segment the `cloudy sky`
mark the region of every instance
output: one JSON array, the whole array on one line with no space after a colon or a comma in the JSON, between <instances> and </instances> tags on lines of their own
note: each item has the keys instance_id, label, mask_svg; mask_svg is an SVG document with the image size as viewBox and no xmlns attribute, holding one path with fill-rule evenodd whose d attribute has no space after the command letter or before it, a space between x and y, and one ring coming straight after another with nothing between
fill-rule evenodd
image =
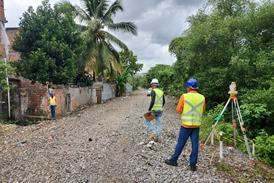
<instances>
[{"instance_id":1,"label":"cloudy sky","mask_svg":"<svg viewBox=\"0 0 274 183\"><path fill-rule=\"evenodd\" d=\"M138 26L138 36L134 37L135 36L120 33L116 33L117 36L126 43L131 50L138 56L138 62L145 64L142 72L146 72L148 69L156 64L170 64L174 63L175 59L168 51L168 46L171 40L182 33L187 27L186 18L191 15L196 13L198 9L204 6L205 0L122 0L124 9L124 12L118 14L115 18L116 21L132 21ZM33 6L35 9L41 2L41 0L4 0L6 17L8 21L5 27L13 27L18 26L19 19L24 11L26 11L29 6ZM76 4L80 5L80 0L69 0L72 4ZM61 0L49 0L53 4Z\"/></svg>"}]
</instances>

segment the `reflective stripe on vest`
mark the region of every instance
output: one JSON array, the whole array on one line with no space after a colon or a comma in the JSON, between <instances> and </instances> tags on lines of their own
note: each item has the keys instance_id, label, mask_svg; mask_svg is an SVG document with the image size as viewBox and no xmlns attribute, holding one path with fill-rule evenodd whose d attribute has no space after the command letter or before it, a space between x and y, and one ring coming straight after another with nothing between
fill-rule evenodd
<instances>
[{"instance_id":1,"label":"reflective stripe on vest","mask_svg":"<svg viewBox=\"0 0 274 183\"><path fill-rule=\"evenodd\" d=\"M163 98L164 92L161 90L157 88L153 89L153 90L155 93L155 101L153 106L152 111L162 111L163 109Z\"/></svg>"},{"instance_id":2,"label":"reflective stripe on vest","mask_svg":"<svg viewBox=\"0 0 274 183\"><path fill-rule=\"evenodd\" d=\"M54 96L55 97L50 97L49 101L50 105L56 105L56 97Z\"/></svg>"},{"instance_id":3,"label":"reflective stripe on vest","mask_svg":"<svg viewBox=\"0 0 274 183\"><path fill-rule=\"evenodd\" d=\"M198 93L188 93L183 95L184 97L184 108L181 117L181 121L183 125L190 126L195 126L199 127L201 124L201 119L203 112L203 108L204 100L205 100L204 96Z\"/></svg>"}]
</instances>

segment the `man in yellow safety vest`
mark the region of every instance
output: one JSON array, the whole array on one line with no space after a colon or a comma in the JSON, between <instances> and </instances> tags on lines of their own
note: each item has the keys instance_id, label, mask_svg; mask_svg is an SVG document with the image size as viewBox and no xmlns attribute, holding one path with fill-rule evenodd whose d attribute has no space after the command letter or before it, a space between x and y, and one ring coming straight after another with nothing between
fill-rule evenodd
<instances>
[{"instance_id":1,"label":"man in yellow safety vest","mask_svg":"<svg viewBox=\"0 0 274 183\"><path fill-rule=\"evenodd\" d=\"M164 92L160 89L158 88L159 84L158 79L152 79L151 83L150 84L152 89L150 94L151 98L150 106L149 107L148 111L151 111L155 116L156 124L155 126L149 121L145 119L145 122L151 134L149 134L150 141L151 140L153 140L157 142L161 141L159 139L159 138L161 130L161 124L160 119L162 115L163 111L163 107L165 103L165 101Z\"/></svg>"},{"instance_id":2,"label":"man in yellow safety vest","mask_svg":"<svg viewBox=\"0 0 274 183\"><path fill-rule=\"evenodd\" d=\"M56 118L56 111L55 113L57 104L56 98L53 93L50 93L49 103L51 114L51 118L54 119Z\"/></svg>"},{"instance_id":3,"label":"man in yellow safety vest","mask_svg":"<svg viewBox=\"0 0 274 183\"><path fill-rule=\"evenodd\" d=\"M192 145L192 151L190 155L190 159L189 161L191 170L196 172L196 166L198 157L199 143L199 129L201 125L201 118L206 106L205 101L205 97L198 93L198 83L196 79L191 78L186 82L187 92L181 96L180 100L176 108L177 112L181 114L181 126L177 144L174 153L171 158L165 161L166 164L173 166L177 166L177 161L189 137L190 137Z\"/></svg>"}]
</instances>

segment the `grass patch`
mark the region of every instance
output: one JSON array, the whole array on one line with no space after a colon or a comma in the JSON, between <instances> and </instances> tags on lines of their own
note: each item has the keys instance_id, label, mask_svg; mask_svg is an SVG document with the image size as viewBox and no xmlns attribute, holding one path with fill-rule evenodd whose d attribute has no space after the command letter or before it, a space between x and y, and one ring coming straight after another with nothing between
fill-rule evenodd
<instances>
[{"instance_id":1,"label":"grass patch","mask_svg":"<svg viewBox=\"0 0 274 183\"><path fill-rule=\"evenodd\" d=\"M271 166L265 165L266 164L260 162L256 162L255 168L255 172L258 176L258 174L261 175L270 182L274 182L274 168L270 167Z\"/></svg>"},{"instance_id":2,"label":"grass patch","mask_svg":"<svg viewBox=\"0 0 274 183\"><path fill-rule=\"evenodd\" d=\"M268 182L274 182L274 169L260 162L255 162L257 163L253 166L255 167L240 167L231 165L225 162L217 162L216 165L217 170L232 181L234 182L245 183L252 182L256 182L257 178L260 177L261 177Z\"/></svg>"},{"instance_id":3,"label":"grass patch","mask_svg":"<svg viewBox=\"0 0 274 183\"><path fill-rule=\"evenodd\" d=\"M237 170L238 169L224 162L219 162L217 164L216 163L217 171L222 172L225 176L229 178L234 182L245 183L249 182L249 178L243 177L241 173L241 171Z\"/></svg>"}]
</instances>

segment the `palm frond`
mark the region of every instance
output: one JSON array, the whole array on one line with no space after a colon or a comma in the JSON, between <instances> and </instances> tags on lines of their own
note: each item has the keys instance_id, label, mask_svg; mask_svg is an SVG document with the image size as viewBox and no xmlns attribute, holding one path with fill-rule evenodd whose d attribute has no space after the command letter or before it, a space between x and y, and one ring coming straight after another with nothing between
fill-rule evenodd
<instances>
[{"instance_id":1,"label":"palm frond","mask_svg":"<svg viewBox=\"0 0 274 183\"><path fill-rule=\"evenodd\" d=\"M117 45L121 48L126 50L128 49L126 44L124 43L115 36L108 32L104 31L101 31L104 33L105 37L108 41L112 42Z\"/></svg>"},{"instance_id":2,"label":"palm frond","mask_svg":"<svg viewBox=\"0 0 274 183\"><path fill-rule=\"evenodd\" d=\"M82 6L83 6L85 11L88 12L88 13L90 17L94 17L95 14L93 3L94 0L85 0L81 0ZM96 1L98 0L95 0Z\"/></svg>"},{"instance_id":3,"label":"palm frond","mask_svg":"<svg viewBox=\"0 0 274 183\"><path fill-rule=\"evenodd\" d=\"M109 42L105 42L105 45L110 54L113 55L118 62L120 61L120 55L119 54L115 49Z\"/></svg>"},{"instance_id":4,"label":"palm frond","mask_svg":"<svg viewBox=\"0 0 274 183\"><path fill-rule=\"evenodd\" d=\"M106 12L103 17L104 20L107 21L112 20L111 17L117 15L115 14L119 11L123 11L123 9L122 5L121 0L116 0L109 8Z\"/></svg>"},{"instance_id":5,"label":"palm frond","mask_svg":"<svg viewBox=\"0 0 274 183\"><path fill-rule=\"evenodd\" d=\"M104 68L106 68L106 64L107 65L106 63L107 59L106 60L107 55L106 48L104 42L99 42L98 44L96 57L97 67L98 73L103 73Z\"/></svg>"},{"instance_id":6,"label":"palm frond","mask_svg":"<svg viewBox=\"0 0 274 183\"><path fill-rule=\"evenodd\" d=\"M122 22L118 23L113 23L107 24L108 28L112 30L118 30L126 32L129 32L133 34L133 35L137 35L137 28L135 24L131 22Z\"/></svg>"},{"instance_id":7,"label":"palm frond","mask_svg":"<svg viewBox=\"0 0 274 183\"><path fill-rule=\"evenodd\" d=\"M106 10L107 10L108 4L106 0L100 0L100 3L99 4L96 8L95 12L95 16L98 18L102 18Z\"/></svg>"},{"instance_id":8,"label":"palm frond","mask_svg":"<svg viewBox=\"0 0 274 183\"><path fill-rule=\"evenodd\" d=\"M80 32L84 32L88 30L88 27L84 25L77 24L77 30Z\"/></svg>"},{"instance_id":9,"label":"palm frond","mask_svg":"<svg viewBox=\"0 0 274 183\"><path fill-rule=\"evenodd\" d=\"M119 54L114 48L111 44L105 41L103 43L105 50L104 65L105 63L106 68L109 71L114 72L112 71L120 73L122 71L122 67L120 63L120 58Z\"/></svg>"},{"instance_id":10,"label":"palm frond","mask_svg":"<svg viewBox=\"0 0 274 183\"><path fill-rule=\"evenodd\" d=\"M88 0L91 1L93 12L94 12L93 16L96 17L96 10L98 7L99 5L100 7L100 3L104 0Z\"/></svg>"},{"instance_id":11,"label":"palm frond","mask_svg":"<svg viewBox=\"0 0 274 183\"><path fill-rule=\"evenodd\" d=\"M96 69L96 61L95 57L90 57L89 60L88 59L85 67L85 71L90 74L94 72L97 74Z\"/></svg>"},{"instance_id":12,"label":"palm frond","mask_svg":"<svg viewBox=\"0 0 274 183\"><path fill-rule=\"evenodd\" d=\"M80 6L75 5L76 15L79 19L80 21L81 22L90 20L91 18L87 13L87 12L79 7Z\"/></svg>"},{"instance_id":13,"label":"palm frond","mask_svg":"<svg viewBox=\"0 0 274 183\"><path fill-rule=\"evenodd\" d=\"M118 72L120 75L122 72L122 67L120 63L116 61L118 60L114 59L111 59L110 62L111 66L113 71Z\"/></svg>"}]
</instances>

